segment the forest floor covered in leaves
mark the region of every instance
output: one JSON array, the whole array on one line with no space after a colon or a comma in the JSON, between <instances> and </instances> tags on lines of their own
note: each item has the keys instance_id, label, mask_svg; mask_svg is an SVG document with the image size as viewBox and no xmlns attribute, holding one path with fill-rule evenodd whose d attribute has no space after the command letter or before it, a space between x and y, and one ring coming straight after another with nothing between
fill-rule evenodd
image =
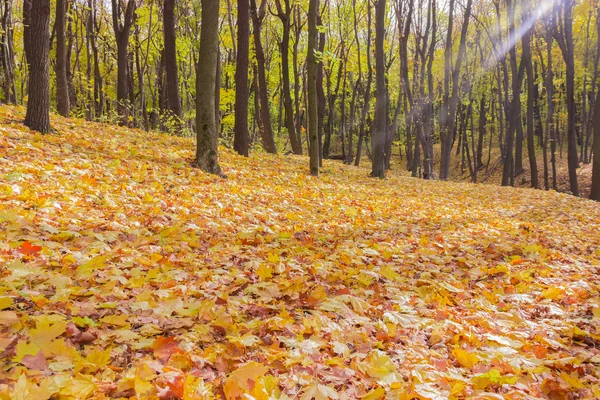
<instances>
[{"instance_id":1,"label":"forest floor covered in leaves","mask_svg":"<svg viewBox=\"0 0 600 400\"><path fill-rule=\"evenodd\" d=\"M193 140L52 116L55 134L42 136L23 128L24 109L1 107L0 122L0 399L170 398L283 399L565 399L600 398L600 204L554 192L418 180L395 176L383 181L368 178L368 170L327 162L319 179L308 176L308 159L257 154L246 159L222 149L221 164L229 179L223 180L190 167L194 147Z\"/></svg>"}]
</instances>

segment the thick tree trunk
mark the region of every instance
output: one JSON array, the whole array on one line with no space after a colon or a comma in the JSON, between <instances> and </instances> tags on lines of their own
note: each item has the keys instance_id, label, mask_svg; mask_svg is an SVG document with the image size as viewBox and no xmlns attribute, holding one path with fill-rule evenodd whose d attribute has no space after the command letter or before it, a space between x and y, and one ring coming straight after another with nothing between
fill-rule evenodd
<instances>
[{"instance_id":1,"label":"thick tree trunk","mask_svg":"<svg viewBox=\"0 0 600 400\"><path fill-rule=\"evenodd\" d=\"M219 13L219 0L202 0L202 22L199 55L196 78L196 129L197 133L196 166L209 173L224 176L218 161L218 131L216 117L216 104L215 99L218 63L219 43L218 33Z\"/></svg>"},{"instance_id":2,"label":"thick tree trunk","mask_svg":"<svg viewBox=\"0 0 600 400\"><path fill-rule=\"evenodd\" d=\"M65 27L66 23L66 16L67 4L65 0L56 0L56 19L55 23L56 35L56 66L55 70L56 78L56 92L57 110L60 115L68 117L70 112L70 102L67 75L68 61L66 57L67 53Z\"/></svg>"},{"instance_id":3,"label":"thick tree trunk","mask_svg":"<svg viewBox=\"0 0 600 400\"><path fill-rule=\"evenodd\" d=\"M172 115L178 119L176 124L178 129L180 128L180 122L183 114L179 89L178 68L176 46L176 35L174 9L175 11L176 0L164 0L163 19L164 47L166 79L166 89L169 109Z\"/></svg>"},{"instance_id":4,"label":"thick tree trunk","mask_svg":"<svg viewBox=\"0 0 600 400\"><path fill-rule=\"evenodd\" d=\"M25 125L32 129L45 134L51 131L49 113L50 108L49 87L49 42L50 0L25 0L23 5L24 35L24 44L27 61L29 67L27 108L25 120Z\"/></svg>"},{"instance_id":5,"label":"thick tree trunk","mask_svg":"<svg viewBox=\"0 0 600 400\"><path fill-rule=\"evenodd\" d=\"M375 7L376 19L375 58L376 64L375 68L376 74L376 100L374 124L375 124L372 140L373 154L371 176L385 179L385 142L387 127L387 114L386 109L387 101L387 97L385 81L385 59L384 46L385 26L386 0L378 0Z\"/></svg>"},{"instance_id":6,"label":"thick tree trunk","mask_svg":"<svg viewBox=\"0 0 600 400\"><path fill-rule=\"evenodd\" d=\"M250 26L250 11L249 0L238 0L237 48L236 67L235 77L236 85L235 111L234 134L234 149L239 154L248 157L249 153L249 140L248 119L249 97L249 78L248 74L249 66L249 48Z\"/></svg>"},{"instance_id":7,"label":"thick tree trunk","mask_svg":"<svg viewBox=\"0 0 600 400\"><path fill-rule=\"evenodd\" d=\"M310 174L318 177L320 160L319 154L318 131L318 109L317 86L317 62L316 58L317 44L317 16L319 4L318 0L310 0L308 14L308 47L307 51L308 97L308 128L310 167Z\"/></svg>"}]
</instances>

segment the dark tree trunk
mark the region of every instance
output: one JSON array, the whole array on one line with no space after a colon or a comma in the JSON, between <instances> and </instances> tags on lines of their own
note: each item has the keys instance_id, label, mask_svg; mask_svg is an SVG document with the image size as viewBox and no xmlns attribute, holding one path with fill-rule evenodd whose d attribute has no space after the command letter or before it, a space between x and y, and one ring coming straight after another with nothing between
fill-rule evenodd
<instances>
[{"instance_id":1,"label":"dark tree trunk","mask_svg":"<svg viewBox=\"0 0 600 400\"><path fill-rule=\"evenodd\" d=\"M131 27L135 19L135 11L136 5L135 0L128 0L125 10L122 9L121 4L119 0L112 0L112 13L113 25L117 46L117 108L120 119L120 124L126 127L129 123L129 92L128 88L129 80L129 68L128 47ZM123 15L122 22L121 20L122 13Z\"/></svg>"},{"instance_id":2,"label":"dark tree trunk","mask_svg":"<svg viewBox=\"0 0 600 400\"><path fill-rule=\"evenodd\" d=\"M522 36L523 55L527 76L527 141L528 155L530 167L531 187L537 189L539 187L537 163L535 151L534 112L534 86L535 86L532 62L531 41L531 31L529 30ZM530 16L529 2L525 0L522 6L527 10L523 12L526 19Z\"/></svg>"},{"instance_id":3,"label":"dark tree trunk","mask_svg":"<svg viewBox=\"0 0 600 400\"><path fill-rule=\"evenodd\" d=\"M444 100L442 105L441 122L442 127L441 136L441 145L442 149L440 167L440 179L445 180L449 178L451 152L454 140L456 114L459 101L459 87L458 82L460 74L461 65L466 52L466 39L471 12L472 0L467 0L461 33L458 53L456 59L454 68L452 68L452 23L453 15L451 10L449 21L450 19L445 54L445 85ZM452 92L451 97L449 88L450 78L452 81ZM454 9L454 0L451 0L450 9Z\"/></svg>"},{"instance_id":4,"label":"dark tree trunk","mask_svg":"<svg viewBox=\"0 0 600 400\"><path fill-rule=\"evenodd\" d=\"M58 113L64 117L68 117L70 112L70 104L67 74L68 64L67 60L66 31L65 27L66 23L66 18L67 2L64 0L56 0L56 19L55 23L56 35L56 66L55 70L56 76L56 85L57 89L56 93L57 109Z\"/></svg>"},{"instance_id":5,"label":"dark tree trunk","mask_svg":"<svg viewBox=\"0 0 600 400\"><path fill-rule=\"evenodd\" d=\"M318 111L318 135L319 157L319 166L322 167L323 153L323 138L324 122L326 110L326 100L323 86L324 78L324 69L323 64L321 61L317 66L317 89ZM318 49L321 54L325 51L325 43L326 37L324 32L319 32L319 40ZM320 13L317 16L317 26L322 24Z\"/></svg>"},{"instance_id":6,"label":"dark tree trunk","mask_svg":"<svg viewBox=\"0 0 600 400\"><path fill-rule=\"evenodd\" d=\"M196 129L197 133L196 166L209 173L224 176L218 161L218 130L216 118L216 104L215 100L218 64L219 42L218 34L219 14L219 0L202 0L202 19L200 45L196 79Z\"/></svg>"},{"instance_id":7,"label":"dark tree trunk","mask_svg":"<svg viewBox=\"0 0 600 400\"><path fill-rule=\"evenodd\" d=\"M271 121L270 112L268 90L266 75L265 56L261 38L262 24L264 20L266 9L266 0L261 1L260 9L257 9L256 0L250 0L252 22L253 20L255 52L258 70L258 94L260 102L260 108L262 124L262 142L265 152L276 154L277 151L274 139Z\"/></svg>"},{"instance_id":8,"label":"dark tree trunk","mask_svg":"<svg viewBox=\"0 0 600 400\"><path fill-rule=\"evenodd\" d=\"M372 141L373 155L371 176L385 179L385 142L387 127L387 114L386 109L387 101L387 97L385 81L385 59L384 46L385 26L386 0L377 0L375 7L376 19L375 58L376 64L375 68L376 74L376 102L374 124L375 124L374 131L372 135Z\"/></svg>"},{"instance_id":9,"label":"dark tree trunk","mask_svg":"<svg viewBox=\"0 0 600 400\"><path fill-rule=\"evenodd\" d=\"M600 96L597 96L595 103L593 121L593 128L594 134L592 151L593 153L592 180L590 199L600 201Z\"/></svg>"},{"instance_id":10,"label":"dark tree trunk","mask_svg":"<svg viewBox=\"0 0 600 400\"><path fill-rule=\"evenodd\" d=\"M45 134L51 131L49 113L50 108L49 89L49 42L50 0L25 0L23 5L24 37L24 44L27 61L29 67L27 108L25 120L25 125L32 129Z\"/></svg>"},{"instance_id":11,"label":"dark tree trunk","mask_svg":"<svg viewBox=\"0 0 600 400\"><path fill-rule=\"evenodd\" d=\"M249 65L249 48L250 26L250 13L249 0L238 0L237 48L236 69L235 75L236 85L235 111L234 134L234 149L239 154L248 157L249 153L249 140L248 119L249 97L249 79L248 75Z\"/></svg>"},{"instance_id":12,"label":"dark tree trunk","mask_svg":"<svg viewBox=\"0 0 600 400\"><path fill-rule=\"evenodd\" d=\"M484 139L487 119L486 112L485 96L482 96L480 101L479 116L479 123L477 147L477 151L475 156L476 162L476 170L481 169L484 165L482 158L483 148Z\"/></svg>"},{"instance_id":13,"label":"dark tree trunk","mask_svg":"<svg viewBox=\"0 0 600 400\"><path fill-rule=\"evenodd\" d=\"M4 99L5 103L16 104L16 90L14 76L14 69L15 65L14 60L13 32L12 9L12 0L4 0L3 6L4 8L2 18L2 33L0 45L2 47L0 52L1 58L1 64L3 76L2 84L4 92Z\"/></svg>"},{"instance_id":14,"label":"dark tree trunk","mask_svg":"<svg viewBox=\"0 0 600 400\"><path fill-rule=\"evenodd\" d=\"M308 133L309 143L310 169L311 176L319 176L319 165L320 163L318 137L318 109L317 86L317 67L316 52L318 48L317 43L317 16L319 4L318 0L310 0L308 14L308 37L307 62L308 108Z\"/></svg>"},{"instance_id":15,"label":"dark tree trunk","mask_svg":"<svg viewBox=\"0 0 600 400\"><path fill-rule=\"evenodd\" d=\"M176 46L176 35L174 11L175 10L176 0L164 0L163 19L164 43L164 48L166 80L166 89L169 109L172 115L177 118L176 124L178 131L180 128L180 122L183 114L179 89L178 70Z\"/></svg>"},{"instance_id":16,"label":"dark tree trunk","mask_svg":"<svg viewBox=\"0 0 600 400\"><path fill-rule=\"evenodd\" d=\"M297 135L294 122L293 102L291 94L289 58L289 50L291 26L291 18L292 8L290 4L290 0L284 0L283 8L280 0L276 0L277 14L283 25L283 33L280 43L283 95L283 100L285 111L285 125L288 131L292 151L296 154L302 154L302 138Z\"/></svg>"},{"instance_id":17,"label":"dark tree trunk","mask_svg":"<svg viewBox=\"0 0 600 400\"><path fill-rule=\"evenodd\" d=\"M574 48L572 26L572 12L574 4L572 0L567 0L564 4L557 6L555 16L561 20L560 27L555 25L554 34L561 50L566 67L566 103L568 116L567 127L568 163L570 192L577 197L579 193L577 175L578 162L576 120L575 85Z\"/></svg>"}]
</instances>

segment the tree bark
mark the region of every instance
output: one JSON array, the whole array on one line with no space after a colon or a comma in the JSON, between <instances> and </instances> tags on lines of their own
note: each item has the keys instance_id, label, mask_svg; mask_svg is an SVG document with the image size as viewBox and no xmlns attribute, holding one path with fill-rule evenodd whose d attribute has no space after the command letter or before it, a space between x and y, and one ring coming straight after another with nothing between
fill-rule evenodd
<instances>
[{"instance_id":1,"label":"tree bark","mask_svg":"<svg viewBox=\"0 0 600 400\"><path fill-rule=\"evenodd\" d=\"M235 111L234 134L234 150L239 154L248 157L249 153L249 140L248 119L249 97L249 78L248 74L249 66L250 9L249 4L249 0L238 0L237 46L236 69L235 76L236 86Z\"/></svg>"},{"instance_id":2,"label":"tree bark","mask_svg":"<svg viewBox=\"0 0 600 400\"><path fill-rule=\"evenodd\" d=\"M55 63L56 84L57 92L56 90L57 109L58 113L64 117L68 117L70 112L70 102L67 75L68 61L66 57L67 53L65 27L66 23L66 18L67 2L64 0L56 0L56 19L55 23L56 35L56 65Z\"/></svg>"},{"instance_id":3,"label":"tree bark","mask_svg":"<svg viewBox=\"0 0 600 400\"><path fill-rule=\"evenodd\" d=\"M25 125L32 129L45 134L51 131L49 113L50 108L49 87L49 44L50 0L25 0L23 5L24 37L24 44L27 61L29 67L27 108L25 120Z\"/></svg>"},{"instance_id":4,"label":"tree bark","mask_svg":"<svg viewBox=\"0 0 600 400\"><path fill-rule=\"evenodd\" d=\"M466 8L462 27L458 52L454 68L452 68L452 22L453 16L454 0L451 0L448 34L446 38L445 63L445 88L444 99L442 107L441 122L442 127L441 136L441 144L442 149L440 167L440 179L446 180L449 176L451 152L454 140L454 134L456 115L459 99L459 87L458 83L461 65L466 51L466 39L470 17L472 4L472 0L467 0ZM452 80L452 95L448 99L450 91L449 87L450 81L450 76Z\"/></svg>"},{"instance_id":5,"label":"tree bark","mask_svg":"<svg viewBox=\"0 0 600 400\"><path fill-rule=\"evenodd\" d=\"M262 142L265 152L276 154L277 151L274 139L271 121L267 81L266 76L265 56L261 38L262 24L265 16L266 0L262 0L260 9L257 9L256 0L250 0L252 22L253 20L255 52L258 70L258 92L260 103L260 115L262 122Z\"/></svg>"},{"instance_id":6,"label":"tree bark","mask_svg":"<svg viewBox=\"0 0 600 400\"><path fill-rule=\"evenodd\" d=\"M387 97L385 81L385 59L384 46L385 26L386 0L377 0L375 7L376 18L375 59L376 64L375 68L376 74L376 102L374 123L375 125L372 137L373 156L371 176L385 179L385 142L387 127L387 114L386 109L387 101Z\"/></svg>"},{"instance_id":7,"label":"tree bark","mask_svg":"<svg viewBox=\"0 0 600 400\"><path fill-rule=\"evenodd\" d=\"M566 2L558 6L556 14L561 21L560 27L555 24L554 34L560 48L566 67L566 101L568 117L567 126L568 164L570 192L577 197L579 193L577 175L578 162L577 143L576 120L575 83L574 50L572 26L572 12L574 4L572 0L566 0Z\"/></svg>"},{"instance_id":8,"label":"tree bark","mask_svg":"<svg viewBox=\"0 0 600 400\"><path fill-rule=\"evenodd\" d=\"M531 30L527 30L522 38L522 48L527 76L527 141L528 155L530 167L531 187L537 189L539 187L537 163L535 150L534 113L534 78L532 61L531 42ZM531 14L528 0L523 1L524 15L526 20Z\"/></svg>"},{"instance_id":9,"label":"tree bark","mask_svg":"<svg viewBox=\"0 0 600 400\"><path fill-rule=\"evenodd\" d=\"M283 7L280 0L276 0L277 14L283 26L283 31L280 43L282 78L283 101L285 112L285 124L289 137L293 153L301 155L303 153L301 137L297 136L294 122L293 102L291 94L290 76L289 55L289 50L291 26L291 18L292 8L290 4L290 0L284 0Z\"/></svg>"},{"instance_id":10,"label":"tree bark","mask_svg":"<svg viewBox=\"0 0 600 400\"><path fill-rule=\"evenodd\" d=\"M164 47L166 79L166 89L169 109L173 117L177 118L176 124L178 131L180 128L180 123L183 115L179 87L178 70L176 46L176 35L174 9L175 11L176 0L164 0L163 18Z\"/></svg>"},{"instance_id":11,"label":"tree bark","mask_svg":"<svg viewBox=\"0 0 600 400\"><path fill-rule=\"evenodd\" d=\"M196 78L196 129L197 137L196 158L195 162L196 166L209 173L224 176L218 161L218 131L216 117L216 103L215 99L218 63L219 43L218 33L219 11L219 0L202 0L202 19L199 55Z\"/></svg>"},{"instance_id":12,"label":"tree bark","mask_svg":"<svg viewBox=\"0 0 600 400\"><path fill-rule=\"evenodd\" d=\"M594 133L592 150L593 154L592 177L592 184L591 188L590 199L597 201L600 201L600 96L597 96L595 103L593 121L593 129Z\"/></svg>"},{"instance_id":13,"label":"tree bark","mask_svg":"<svg viewBox=\"0 0 600 400\"><path fill-rule=\"evenodd\" d=\"M307 56L308 114L308 130L309 146L310 168L310 174L318 177L320 160L319 154L318 131L318 109L317 86L317 62L316 58L317 44L317 16L319 4L318 0L310 0L308 14L308 43Z\"/></svg>"},{"instance_id":14,"label":"tree bark","mask_svg":"<svg viewBox=\"0 0 600 400\"><path fill-rule=\"evenodd\" d=\"M129 125L129 91L128 86L129 82L128 53L128 48L130 33L130 29L134 22L136 5L135 0L128 0L125 10L123 13L121 0L112 0L112 13L113 25L117 46L117 108L120 119L120 125L125 126ZM121 14L123 14L123 21L121 21Z\"/></svg>"},{"instance_id":15,"label":"tree bark","mask_svg":"<svg viewBox=\"0 0 600 400\"><path fill-rule=\"evenodd\" d=\"M16 97L16 91L14 73L15 64L14 59L13 32L12 7L12 0L4 0L4 9L2 17L2 39L0 45L2 46L1 53L1 63L3 76L4 102L11 104L15 104L17 100Z\"/></svg>"}]
</instances>

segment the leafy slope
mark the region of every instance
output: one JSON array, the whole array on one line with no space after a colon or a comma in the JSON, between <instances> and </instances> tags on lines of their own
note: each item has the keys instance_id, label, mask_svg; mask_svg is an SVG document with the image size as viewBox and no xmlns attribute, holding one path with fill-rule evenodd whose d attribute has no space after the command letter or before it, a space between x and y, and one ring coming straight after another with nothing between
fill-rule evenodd
<instances>
[{"instance_id":1,"label":"leafy slope","mask_svg":"<svg viewBox=\"0 0 600 400\"><path fill-rule=\"evenodd\" d=\"M247 393L255 398L410 399L477 398L481 399L600 398L600 233L600 207L592 202L559 194L393 177L384 182L367 178L367 171L326 162L324 174L318 180L308 176L306 158L259 155L246 159L223 150L222 163L229 179L224 181L189 167L193 144L190 140L53 117L57 134L41 137L20 126L22 108L0 108L0 313L0 398L119 398L238 398Z\"/></svg>"}]
</instances>

